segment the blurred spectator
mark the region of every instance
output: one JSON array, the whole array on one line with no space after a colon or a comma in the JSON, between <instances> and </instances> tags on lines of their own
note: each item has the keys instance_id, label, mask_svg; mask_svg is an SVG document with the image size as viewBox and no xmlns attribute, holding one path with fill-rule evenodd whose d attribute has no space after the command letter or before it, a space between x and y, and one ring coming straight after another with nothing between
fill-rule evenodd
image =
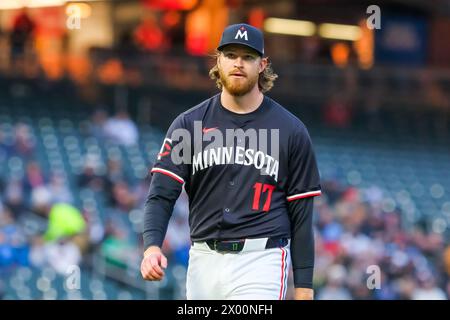
<instances>
[{"instance_id":1,"label":"blurred spectator","mask_svg":"<svg viewBox=\"0 0 450 320\"><path fill-rule=\"evenodd\" d=\"M4 232L0 232L0 269L1 267L0 274L4 273L2 271L8 267L12 266L14 261L12 248L8 242L6 240L6 236L2 233Z\"/></svg>"},{"instance_id":2,"label":"blurred spectator","mask_svg":"<svg viewBox=\"0 0 450 320\"><path fill-rule=\"evenodd\" d=\"M406 275L393 281L395 290L397 293L397 298L401 300L411 300L413 292L414 292L416 286L416 282L414 280L411 276Z\"/></svg>"},{"instance_id":3,"label":"blurred spectator","mask_svg":"<svg viewBox=\"0 0 450 320\"><path fill-rule=\"evenodd\" d=\"M323 210L320 210L318 220L316 224L322 235L323 245L323 249L327 252L334 256L338 255L341 249L341 245L340 240L342 236L344 230L342 224L341 224L334 220L333 213L327 208L323 208Z\"/></svg>"},{"instance_id":4,"label":"blurred spectator","mask_svg":"<svg viewBox=\"0 0 450 320\"><path fill-rule=\"evenodd\" d=\"M109 160L108 158L107 169L106 178L111 185L118 182L123 181L130 182L122 165L122 161L120 159L116 158L110 158Z\"/></svg>"},{"instance_id":5,"label":"blurred spectator","mask_svg":"<svg viewBox=\"0 0 450 320\"><path fill-rule=\"evenodd\" d=\"M329 99L326 104L324 108L324 119L325 123L332 127L343 128L347 128L351 125L352 117L351 109L348 103L344 97L338 94L336 94Z\"/></svg>"},{"instance_id":6,"label":"blurred spectator","mask_svg":"<svg viewBox=\"0 0 450 320\"><path fill-rule=\"evenodd\" d=\"M65 178L64 173L60 173L54 172L51 176L49 185L48 186L49 190L52 194L52 199L56 202L71 203L73 202L73 198L72 193L67 184Z\"/></svg>"},{"instance_id":7,"label":"blurred spectator","mask_svg":"<svg viewBox=\"0 0 450 320\"><path fill-rule=\"evenodd\" d=\"M168 40L170 43L170 49L172 53L176 55L185 53L185 36L186 38L185 24L182 17L184 15L179 12L175 11L169 11L164 15L163 19L166 27L164 32L167 36Z\"/></svg>"},{"instance_id":8,"label":"blurred spectator","mask_svg":"<svg viewBox=\"0 0 450 320\"><path fill-rule=\"evenodd\" d=\"M49 241L55 241L59 240L63 238L67 238L81 233L86 230L86 223L80 211L76 208L68 204L60 203L55 203L51 208L48 214L48 227L44 236L44 240Z\"/></svg>"},{"instance_id":9,"label":"blurred spectator","mask_svg":"<svg viewBox=\"0 0 450 320\"><path fill-rule=\"evenodd\" d=\"M103 174L100 173L98 169L99 165L98 160L95 158L87 156L84 164L83 171L79 174L78 179L78 186L82 188L89 188L96 192L100 192L105 191L107 182Z\"/></svg>"},{"instance_id":10,"label":"blurred spectator","mask_svg":"<svg viewBox=\"0 0 450 320\"><path fill-rule=\"evenodd\" d=\"M5 295L5 289L6 291L5 287L6 287L4 284L3 279L0 279L0 300L3 300Z\"/></svg>"},{"instance_id":11,"label":"blurred spectator","mask_svg":"<svg viewBox=\"0 0 450 320\"><path fill-rule=\"evenodd\" d=\"M69 267L80 264L82 258L80 250L75 244L68 239L62 239L58 241L45 243L38 239L36 239L33 244L30 254L30 259L34 267L42 268L49 266L57 272L63 275L67 275L67 271Z\"/></svg>"},{"instance_id":12,"label":"blurred spectator","mask_svg":"<svg viewBox=\"0 0 450 320\"><path fill-rule=\"evenodd\" d=\"M0 274L10 268L20 266L28 266L28 261L29 247L24 234L20 227L17 224L11 212L0 204L0 270Z\"/></svg>"},{"instance_id":13,"label":"blurred spectator","mask_svg":"<svg viewBox=\"0 0 450 320\"><path fill-rule=\"evenodd\" d=\"M104 127L108 117L108 115L106 111L102 109L97 109L92 116L89 130L90 134L98 139L104 139L105 137L105 132Z\"/></svg>"},{"instance_id":14,"label":"blurred spectator","mask_svg":"<svg viewBox=\"0 0 450 320\"><path fill-rule=\"evenodd\" d=\"M165 36L160 27L156 17L152 14L148 14L143 20L136 28L134 32L134 38L136 43L142 48L149 51L159 51L164 50L166 45L166 41Z\"/></svg>"},{"instance_id":15,"label":"blurred spectator","mask_svg":"<svg viewBox=\"0 0 450 320\"><path fill-rule=\"evenodd\" d=\"M350 293L344 285L345 278L346 276L346 272L345 268L341 265L334 265L329 268L327 276L327 283L324 288L320 289L317 296L318 300L349 300L352 298Z\"/></svg>"},{"instance_id":16,"label":"blurred spectator","mask_svg":"<svg viewBox=\"0 0 450 320\"><path fill-rule=\"evenodd\" d=\"M24 212L26 211L26 204L22 182L17 178L12 178L8 182L4 194L4 201L6 205L10 208L13 214L17 218Z\"/></svg>"},{"instance_id":17,"label":"blurred spectator","mask_svg":"<svg viewBox=\"0 0 450 320\"><path fill-rule=\"evenodd\" d=\"M82 257L82 253L85 249L88 237L86 222L80 211L76 208L68 204L60 203L56 203L52 204L51 195L47 189L41 187L36 189L35 196L35 206L39 208L41 214L45 214L48 218L47 226L44 235L34 238L30 256L31 261L34 266L39 267L49 266L59 273L66 274L67 269L71 266L80 264Z\"/></svg>"},{"instance_id":18,"label":"blurred spectator","mask_svg":"<svg viewBox=\"0 0 450 320\"><path fill-rule=\"evenodd\" d=\"M24 65L28 48L33 46L32 39L33 41L33 34L36 26L34 22L31 18L27 12L26 8L23 8L19 13L14 19L12 29L10 35L10 40L11 56L13 59L13 64L18 68L23 70Z\"/></svg>"},{"instance_id":19,"label":"blurred spectator","mask_svg":"<svg viewBox=\"0 0 450 320\"><path fill-rule=\"evenodd\" d=\"M450 280L448 280L446 286L446 291L447 299L450 300Z\"/></svg>"},{"instance_id":20,"label":"blurred spectator","mask_svg":"<svg viewBox=\"0 0 450 320\"><path fill-rule=\"evenodd\" d=\"M45 186L38 186L32 190L31 195L31 199L30 208L32 212L42 217L47 218L52 204L52 195L49 189Z\"/></svg>"},{"instance_id":21,"label":"blurred spectator","mask_svg":"<svg viewBox=\"0 0 450 320\"><path fill-rule=\"evenodd\" d=\"M338 182L337 180L332 180L334 179L325 180L325 178L321 184L323 188L327 190L327 192L325 195L327 198L328 202L330 205L334 205L337 200L342 196L342 194L345 190Z\"/></svg>"},{"instance_id":22,"label":"blurred spectator","mask_svg":"<svg viewBox=\"0 0 450 320\"><path fill-rule=\"evenodd\" d=\"M446 295L443 290L436 286L434 277L430 273L427 277L419 281L419 287L414 290L411 297L414 300L446 300Z\"/></svg>"},{"instance_id":23,"label":"blurred spectator","mask_svg":"<svg viewBox=\"0 0 450 320\"><path fill-rule=\"evenodd\" d=\"M8 144L5 137L4 133L2 129L0 129L0 161L5 161L7 157L11 156L10 155L11 148Z\"/></svg>"},{"instance_id":24,"label":"blurred spectator","mask_svg":"<svg viewBox=\"0 0 450 320\"><path fill-rule=\"evenodd\" d=\"M89 242L91 246L89 249L93 249L97 248L100 243L104 240L105 234L105 227L100 217L95 213L89 210L84 210L83 213L84 218L85 218L88 229Z\"/></svg>"},{"instance_id":25,"label":"blurred spectator","mask_svg":"<svg viewBox=\"0 0 450 320\"><path fill-rule=\"evenodd\" d=\"M114 183L112 189L112 205L123 212L128 213L132 209L133 209L136 204L137 199L135 195L131 191L127 183L122 181L117 181L119 182Z\"/></svg>"},{"instance_id":26,"label":"blurred spectator","mask_svg":"<svg viewBox=\"0 0 450 320\"><path fill-rule=\"evenodd\" d=\"M450 245L447 245L444 251L443 252L443 260L446 274L449 279L450 279Z\"/></svg>"},{"instance_id":27,"label":"blurred spectator","mask_svg":"<svg viewBox=\"0 0 450 320\"><path fill-rule=\"evenodd\" d=\"M110 138L111 142L115 142L119 144L128 145L135 145L138 141L138 132L137 128L135 124L129 117L128 113L124 109L117 112L115 116L107 120L104 126L105 133L107 138Z\"/></svg>"},{"instance_id":28,"label":"blurred spectator","mask_svg":"<svg viewBox=\"0 0 450 320\"><path fill-rule=\"evenodd\" d=\"M101 245L101 252L107 262L118 267L126 269L130 261L134 261L132 257L136 249L129 240L129 234L127 228L120 222L120 218L111 217L106 223L105 234L105 238Z\"/></svg>"},{"instance_id":29,"label":"blurred spectator","mask_svg":"<svg viewBox=\"0 0 450 320\"><path fill-rule=\"evenodd\" d=\"M104 177L104 193L106 202L111 205L114 206L121 202L125 201L125 198L129 199L131 197L124 195L129 191L131 182L122 166L121 160L117 158L110 158L107 163L107 171ZM131 203L134 203L138 196L134 196L135 200L132 200Z\"/></svg>"},{"instance_id":30,"label":"blurred spectator","mask_svg":"<svg viewBox=\"0 0 450 320\"><path fill-rule=\"evenodd\" d=\"M40 166L37 162L33 161L27 164L26 169L26 174L24 182L24 186L26 191L28 192L35 188L36 188L45 184L45 178Z\"/></svg>"},{"instance_id":31,"label":"blurred spectator","mask_svg":"<svg viewBox=\"0 0 450 320\"><path fill-rule=\"evenodd\" d=\"M381 271L381 277L380 288L376 288L376 290L374 290L374 298L378 300L393 300L397 299L397 294L395 291L393 283L388 281L388 278L385 272Z\"/></svg>"},{"instance_id":32,"label":"blurred spectator","mask_svg":"<svg viewBox=\"0 0 450 320\"><path fill-rule=\"evenodd\" d=\"M17 155L26 159L30 159L34 154L35 144L34 138L30 132L30 129L28 125L22 123L18 123L15 127L14 134L15 132L13 148L13 152Z\"/></svg>"}]
</instances>

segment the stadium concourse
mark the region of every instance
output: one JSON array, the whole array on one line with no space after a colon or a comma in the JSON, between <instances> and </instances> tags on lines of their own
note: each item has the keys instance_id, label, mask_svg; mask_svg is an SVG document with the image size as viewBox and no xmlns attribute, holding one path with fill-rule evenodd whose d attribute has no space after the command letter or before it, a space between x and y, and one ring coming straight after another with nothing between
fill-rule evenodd
<instances>
[{"instance_id":1,"label":"stadium concourse","mask_svg":"<svg viewBox=\"0 0 450 320\"><path fill-rule=\"evenodd\" d=\"M92 108L55 90L49 95L36 89L29 91L26 86L9 86L10 91L0 96L0 237L0 298L5 299L185 299L184 283L190 243L187 222L187 198L184 193L177 202L164 246L169 258L169 266L166 279L160 283L147 283L140 277L142 210L149 184L148 170L159 152L166 126L137 122L136 114L117 113L111 108ZM355 112L347 124L333 117L332 109L318 107L292 110L308 125L315 146L322 180L323 194L315 203L316 249L316 267L314 281L317 299L448 299L450 295L450 233L450 132L447 127L436 128L440 115L432 112L421 114L419 122L413 120L418 116L406 111ZM370 266L378 266L381 271L380 288L369 288ZM187 107L182 104L186 99L180 94L177 102L164 101L164 109ZM79 222L76 229L65 225L66 218Z\"/></svg>"}]
</instances>

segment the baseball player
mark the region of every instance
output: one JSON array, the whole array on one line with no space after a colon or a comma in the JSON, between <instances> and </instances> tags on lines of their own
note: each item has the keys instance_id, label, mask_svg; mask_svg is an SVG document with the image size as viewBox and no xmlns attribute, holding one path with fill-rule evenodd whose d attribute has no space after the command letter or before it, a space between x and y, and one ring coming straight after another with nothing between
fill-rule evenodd
<instances>
[{"instance_id":1,"label":"baseball player","mask_svg":"<svg viewBox=\"0 0 450 320\"><path fill-rule=\"evenodd\" d=\"M152 180L145 208L144 237L145 252L141 265L142 277L147 280L162 280L168 260L160 250L173 208L183 186L189 197L189 221L192 244L190 251L186 285L187 299L284 299L286 294L288 271L292 262L296 299L313 299L312 283L314 262L313 211L313 197L321 195L319 174L311 141L305 124L264 93L271 89L276 78L264 53L264 43L262 31L247 24L233 24L224 29L217 51L217 62L210 72L210 77L215 80L221 92L179 115L170 126L156 162L151 170Z\"/></svg>"}]
</instances>

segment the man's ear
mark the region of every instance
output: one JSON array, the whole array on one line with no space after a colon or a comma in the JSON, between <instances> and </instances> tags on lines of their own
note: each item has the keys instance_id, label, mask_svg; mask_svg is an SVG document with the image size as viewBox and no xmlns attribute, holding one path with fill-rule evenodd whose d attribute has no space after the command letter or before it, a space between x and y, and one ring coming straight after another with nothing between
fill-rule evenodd
<instances>
[{"instance_id":1,"label":"man's ear","mask_svg":"<svg viewBox=\"0 0 450 320\"><path fill-rule=\"evenodd\" d=\"M259 73L263 72L267 66L268 64L268 57L263 57L265 58L261 58L260 63Z\"/></svg>"}]
</instances>

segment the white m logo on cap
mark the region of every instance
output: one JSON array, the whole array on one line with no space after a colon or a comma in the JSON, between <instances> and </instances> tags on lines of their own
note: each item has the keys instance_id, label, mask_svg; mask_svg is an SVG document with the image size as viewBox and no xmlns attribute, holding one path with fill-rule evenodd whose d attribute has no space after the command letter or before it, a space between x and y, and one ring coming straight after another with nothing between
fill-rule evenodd
<instances>
[{"instance_id":1,"label":"white m logo on cap","mask_svg":"<svg viewBox=\"0 0 450 320\"><path fill-rule=\"evenodd\" d=\"M238 39L239 36L240 39L245 38L246 41L248 41L247 31L246 29L243 33L241 30L242 29L239 29L236 34L235 39Z\"/></svg>"}]
</instances>

